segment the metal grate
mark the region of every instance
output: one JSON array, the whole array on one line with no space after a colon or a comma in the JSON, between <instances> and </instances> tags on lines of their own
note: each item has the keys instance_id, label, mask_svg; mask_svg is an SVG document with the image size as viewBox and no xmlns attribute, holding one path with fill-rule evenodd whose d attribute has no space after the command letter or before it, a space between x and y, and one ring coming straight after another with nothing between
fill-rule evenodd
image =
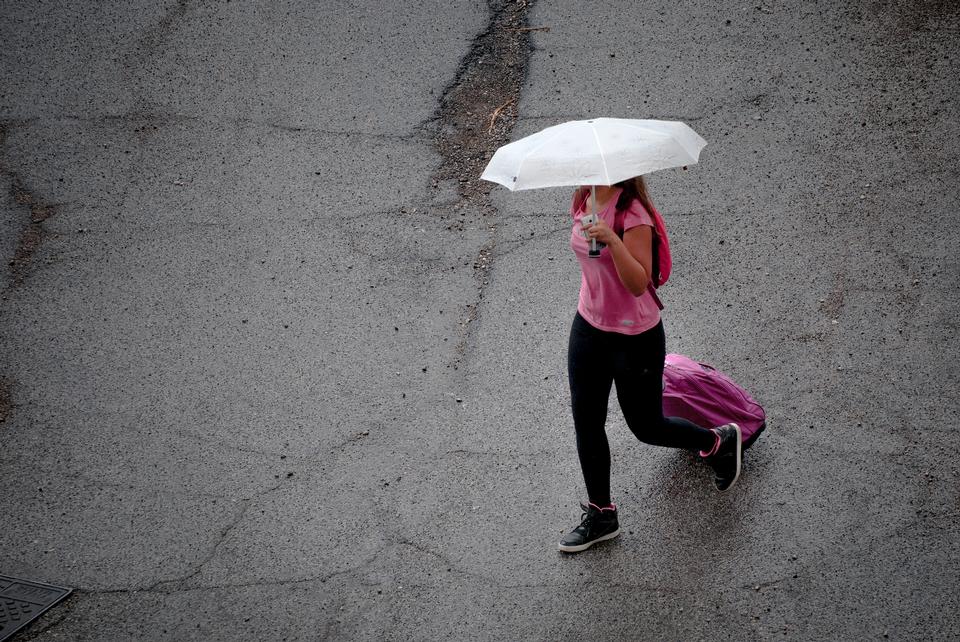
<instances>
[{"instance_id":1,"label":"metal grate","mask_svg":"<svg viewBox=\"0 0 960 642\"><path fill-rule=\"evenodd\" d=\"M0 575L0 642L6 641L48 609L71 593L72 589Z\"/></svg>"}]
</instances>

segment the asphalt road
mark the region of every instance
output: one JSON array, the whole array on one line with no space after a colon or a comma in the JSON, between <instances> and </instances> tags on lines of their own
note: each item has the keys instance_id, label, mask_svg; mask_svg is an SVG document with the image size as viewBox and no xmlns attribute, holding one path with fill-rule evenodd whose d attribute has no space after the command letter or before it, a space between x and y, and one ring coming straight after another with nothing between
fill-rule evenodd
<instances>
[{"instance_id":1,"label":"asphalt road","mask_svg":"<svg viewBox=\"0 0 960 642\"><path fill-rule=\"evenodd\" d=\"M960 446L958 442L958 188L960 10L948 1L702 3L419 2L42 3L9 1L0 4L0 250L5 262L0 314L0 573L75 587L75 593L21 636L22 640L454 639L955 640L960 622ZM620 539L573 557L556 552L557 537L577 522L583 488L576 460L565 375L566 339L576 304L579 268L567 246L569 193L558 189L510 194L476 179L495 146L564 120L600 115L685 120L709 141L698 165L651 175L650 190L671 231L676 272L662 293L668 348L717 365L749 388L768 411L770 429L748 453L736 489L720 496L695 457L636 443L612 402L613 491L624 531Z\"/></svg>"}]
</instances>

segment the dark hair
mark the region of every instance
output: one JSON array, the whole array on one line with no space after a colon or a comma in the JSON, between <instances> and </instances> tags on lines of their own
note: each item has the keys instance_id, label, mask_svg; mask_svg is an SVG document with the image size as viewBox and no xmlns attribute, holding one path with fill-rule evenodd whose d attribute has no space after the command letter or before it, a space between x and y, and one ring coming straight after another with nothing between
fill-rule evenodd
<instances>
[{"instance_id":1,"label":"dark hair","mask_svg":"<svg viewBox=\"0 0 960 642\"><path fill-rule=\"evenodd\" d=\"M623 189L617 203L617 209L621 211L626 210L634 199L639 200L646 210L652 213L653 208L643 176L637 176L617 183L614 185Z\"/></svg>"},{"instance_id":2,"label":"dark hair","mask_svg":"<svg viewBox=\"0 0 960 642\"><path fill-rule=\"evenodd\" d=\"M618 211L625 211L635 199L640 201L649 214L653 216L653 208L643 176L637 176L617 183L614 185L623 189L616 205ZM660 239L655 226L651 242L652 262L654 273L658 275L655 283L659 283L659 249Z\"/></svg>"}]
</instances>

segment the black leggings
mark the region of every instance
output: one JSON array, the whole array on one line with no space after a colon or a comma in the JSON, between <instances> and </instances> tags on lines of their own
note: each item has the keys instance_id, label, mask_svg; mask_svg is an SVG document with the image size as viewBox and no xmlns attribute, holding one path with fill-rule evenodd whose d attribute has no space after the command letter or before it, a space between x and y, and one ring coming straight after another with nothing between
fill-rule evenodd
<instances>
[{"instance_id":1,"label":"black leggings","mask_svg":"<svg viewBox=\"0 0 960 642\"><path fill-rule=\"evenodd\" d=\"M715 441L715 433L682 418L665 418L662 409L662 379L665 356L665 335L662 322L637 336L599 330L591 325L577 312L573 322L569 339L568 369L578 453L590 501L602 507L610 504L610 455L605 426L611 384L615 382L618 400L628 426L639 440L654 445L695 450L711 450Z\"/></svg>"}]
</instances>

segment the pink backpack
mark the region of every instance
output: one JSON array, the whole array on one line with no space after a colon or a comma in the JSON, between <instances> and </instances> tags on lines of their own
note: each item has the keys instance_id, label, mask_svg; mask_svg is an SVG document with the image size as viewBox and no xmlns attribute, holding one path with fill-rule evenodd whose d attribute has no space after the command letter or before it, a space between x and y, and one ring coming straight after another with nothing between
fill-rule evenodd
<instances>
[{"instance_id":1,"label":"pink backpack","mask_svg":"<svg viewBox=\"0 0 960 642\"><path fill-rule=\"evenodd\" d=\"M681 417L706 428L710 428L733 422L739 425L742 431L743 448L750 446L765 428L765 414L763 408L742 388L728 376L709 365L697 362L685 356L677 354L667 354L664 369L663 411L665 416Z\"/></svg>"}]
</instances>

